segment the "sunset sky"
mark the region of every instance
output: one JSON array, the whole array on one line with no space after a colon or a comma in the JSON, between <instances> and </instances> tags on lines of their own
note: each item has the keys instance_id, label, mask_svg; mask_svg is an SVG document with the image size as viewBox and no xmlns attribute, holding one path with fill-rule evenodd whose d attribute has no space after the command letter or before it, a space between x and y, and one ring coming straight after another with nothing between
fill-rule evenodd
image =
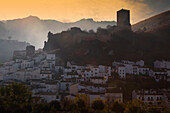
<instances>
[{"instance_id":1,"label":"sunset sky","mask_svg":"<svg viewBox=\"0 0 170 113\"><path fill-rule=\"evenodd\" d=\"M116 11L122 8L129 9L131 10L131 22L132 24L151 16L167 10L170 9L170 0L1 0L0 7L0 20L5 20L10 19L21 18L26 17L30 15L37 16L42 19L54 19L63 22L73 22L79 20L83 18L92 18L97 21L107 21L116 20Z\"/></svg>"}]
</instances>

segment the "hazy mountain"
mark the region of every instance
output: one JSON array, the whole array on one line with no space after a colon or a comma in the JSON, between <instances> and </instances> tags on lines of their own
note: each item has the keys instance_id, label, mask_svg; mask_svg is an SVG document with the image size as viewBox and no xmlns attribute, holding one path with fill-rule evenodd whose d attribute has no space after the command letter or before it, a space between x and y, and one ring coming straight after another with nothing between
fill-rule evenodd
<instances>
[{"instance_id":1,"label":"hazy mountain","mask_svg":"<svg viewBox=\"0 0 170 113\"><path fill-rule=\"evenodd\" d=\"M0 63L3 62L7 61L12 58L13 54L13 51L16 50L25 50L26 46L30 45L28 44L30 43L15 41L17 40L6 40L0 39Z\"/></svg>"},{"instance_id":2,"label":"hazy mountain","mask_svg":"<svg viewBox=\"0 0 170 113\"><path fill-rule=\"evenodd\" d=\"M162 29L166 30L164 29L169 29L170 31L170 10L167 11L162 13L155 16L149 18L138 23L133 25L132 27L133 31L141 31L148 32L152 32Z\"/></svg>"},{"instance_id":3,"label":"hazy mountain","mask_svg":"<svg viewBox=\"0 0 170 113\"><path fill-rule=\"evenodd\" d=\"M5 39L9 36L11 36L13 40L25 41L30 43L34 45L38 48L39 47L43 47L44 41L47 40L47 34L49 31L58 33L64 30L67 30L72 27L79 27L83 30L89 30L91 29L95 30L99 27L105 28L109 25L114 25L117 23L113 21L112 22L106 21L96 22L92 19L83 19L79 21L71 23L64 23L54 20L42 20L35 16L28 16L30 17L19 19L9 20L0 22L0 39Z\"/></svg>"}]
</instances>

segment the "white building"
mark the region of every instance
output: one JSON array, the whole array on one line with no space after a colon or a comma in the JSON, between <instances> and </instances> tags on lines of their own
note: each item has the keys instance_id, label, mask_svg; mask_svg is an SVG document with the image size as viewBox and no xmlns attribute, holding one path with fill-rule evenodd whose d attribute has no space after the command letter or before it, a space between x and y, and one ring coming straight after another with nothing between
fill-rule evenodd
<instances>
[{"instance_id":1,"label":"white building","mask_svg":"<svg viewBox=\"0 0 170 113\"><path fill-rule=\"evenodd\" d=\"M149 75L149 71L150 69L146 67L139 67L139 74L145 75Z\"/></svg>"},{"instance_id":2,"label":"white building","mask_svg":"<svg viewBox=\"0 0 170 113\"><path fill-rule=\"evenodd\" d=\"M154 63L154 68L158 68L163 69L161 68L170 69L170 61L163 61L165 60L159 61L157 59Z\"/></svg>"},{"instance_id":3,"label":"white building","mask_svg":"<svg viewBox=\"0 0 170 113\"><path fill-rule=\"evenodd\" d=\"M133 65L131 64L124 64L125 68L125 72L128 74L133 74Z\"/></svg>"},{"instance_id":4,"label":"white building","mask_svg":"<svg viewBox=\"0 0 170 113\"><path fill-rule=\"evenodd\" d=\"M106 83L108 80L108 76L103 76L105 77L92 77L90 78L90 82L94 83L95 84L106 84Z\"/></svg>"},{"instance_id":5,"label":"white building","mask_svg":"<svg viewBox=\"0 0 170 113\"><path fill-rule=\"evenodd\" d=\"M53 72L52 72L51 68L47 67L43 67L40 71L40 79L44 79L42 78L48 79L52 79Z\"/></svg>"},{"instance_id":6,"label":"white building","mask_svg":"<svg viewBox=\"0 0 170 113\"><path fill-rule=\"evenodd\" d=\"M154 78L155 78L155 79L157 82L161 80L164 80L169 81L170 79L170 77L168 75L166 70L162 69L153 69L149 71L149 75Z\"/></svg>"},{"instance_id":7,"label":"white building","mask_svg":"<svg viewBox=\"0 0 170 113\"><path fill-rule=\"evenodd\" d=\"M117 68L117 72L121 78L126 78L126 67L124 66L118 66Z\"/></svg>"},{"instance_id":8,"label":"white building","mask_svg":"<svg viewBox=\"0 0 170 113\"><path fill-rule=\"evenodd\" d=\"M135 75L139 75L139 69L137 65L133 65L133 74Z\"/></svg>"},{"instance_id":9,"label":"white building","mask_svg":"<svg viewBox=\"0 0 170 113\"><path fill-rule=\"evenodd\" d=\"M47 54L46 57L46 62L50 64L50 67L54 67L55 68L56 61L56 57L55 54Z\"/></svg>"},{"instance_id":10,"label":"white building","mask_svg":"<svg viewBox=\"0 0 170 113\"><path fill-rule=\"evenodd\" d=\"M142 60L138 61L137 60L136 65L143 67L144 65L144 61Z\"/></svg>"},{"instance_id":11,"label":"white building","mask_svg":"<svg viewBox=\"0 0 170 113\"><path fill-rule=\"evenodd\" d=\"M141 89L143 90L134 90L132 93L132 99L139 99L143 101L143 102L148 104L149 105L159 105L157 106L161 105L161 104L163 101L166 102L167 106L168 105L170 104L170 89L160 89L156 90L152 89L146 90Z\"/></svg>"},{"instance_id":12,"label":"white building","mask_svg":"<svg viewBox=\"0 0 170 113\"><path fill-rule=\"evenodd\" d=\"M34 61L32 60L23 60L21 64L21 69L32 68L34 67Z\"/></svg>"},{"instance_id":13,"label":"white building","mask_svg":"<svg viewBox=\"0 0 170 113\"><path fill-rule=\"evenodd\" d=\"M70 81L61 81L60 84L59 88L60 86L60 92L69 92L70 86L70 85L74 84Z\"/></svg>"}]
</instances>

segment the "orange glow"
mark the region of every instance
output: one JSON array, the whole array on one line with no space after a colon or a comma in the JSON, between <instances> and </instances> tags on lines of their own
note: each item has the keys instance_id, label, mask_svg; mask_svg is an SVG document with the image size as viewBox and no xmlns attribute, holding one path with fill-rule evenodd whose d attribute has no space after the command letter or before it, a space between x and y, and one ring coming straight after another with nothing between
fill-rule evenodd
<instances>
[{"instance_id":1,"label":"orange glow","mask_svg":"<svg viewBox=\"0 0 170 113\"><path fill-rule=\"evenodd\" d=\"M83 18L92 18L97 21L102 21L109 20L107 21L116 20L116 11L122 8L129 9L131 10L131 23L135 23L147 17L148 16L147 14L151 12L151 11L147 5L140 2L133 2L129 0L5 0L1 0L0 7L0 20L12 19L17 18L21 18L26 17L30 15L37 16L42 19L53 19L64 22L73 22L79 20Z\"/></svg>"}]
</instances>

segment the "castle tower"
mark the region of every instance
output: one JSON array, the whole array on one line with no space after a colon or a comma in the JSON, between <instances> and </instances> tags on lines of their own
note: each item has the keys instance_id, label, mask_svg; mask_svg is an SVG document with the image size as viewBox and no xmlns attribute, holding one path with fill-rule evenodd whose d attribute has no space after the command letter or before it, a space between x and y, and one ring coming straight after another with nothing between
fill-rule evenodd
<instances>
[{"instance_id":1,"label":"castle tower","mask_svg":"<svg viewBox=\"0 0 170 113\"><path fill-rule=\"evenodd\" d=\"M117 26L120 27L124 28L131 29L130 18L130 10L120 9L122 10L117 11Z\"/></svg>"},{"instance_id":2,"label":"castle tower","mask_svg":"<svg viewBox=\"0 0 170 113\"><path fill-rule=\"evenodd\" d=\"M27 46L26 49L26 56L33 56L35 52L35 47L31 45L29 46Z\"/></svg>"}]
</instances>

